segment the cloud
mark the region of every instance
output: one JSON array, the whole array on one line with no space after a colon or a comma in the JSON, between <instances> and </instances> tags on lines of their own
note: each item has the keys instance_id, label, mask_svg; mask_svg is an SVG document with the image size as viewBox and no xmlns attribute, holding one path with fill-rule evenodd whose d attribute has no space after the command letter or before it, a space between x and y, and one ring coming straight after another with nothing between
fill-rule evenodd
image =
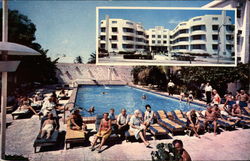
<instances>
[{"instance_id":1,"label":"cloud","mask_svg":"<svg viewBox=\"0 0 250 161\"><path fill-rule=\"evenodd\" d=\"M173 18L169 20L168 23L171 24L176 24L176 25L183 21L184 20L181 20L177 18Z\"/></svg>"}]
</instances>

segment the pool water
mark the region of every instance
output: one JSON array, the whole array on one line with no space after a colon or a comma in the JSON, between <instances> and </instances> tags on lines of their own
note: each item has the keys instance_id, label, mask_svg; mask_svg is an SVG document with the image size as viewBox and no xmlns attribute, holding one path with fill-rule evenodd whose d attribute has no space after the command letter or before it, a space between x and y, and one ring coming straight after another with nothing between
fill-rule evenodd
<instances>
[{"instance_id":1,"label":"pool water","mask_svg":"<svg viewBox=\"0 0 250 161\"><path fill-rule=\"evenodd\" d=\"M184 111L188 111L192 109L203 110L204 108L200 106L194 104L190 104L190 105L185 102L181 102L178 100L157 94L147 91L135 88L128 86L117 86L115 85L105 86L83 85L78 88L76 99L76 105L83 108L88 109L92 106L96 107L95 108L95 114L101 114L105 112L109 112L110 108L115 108L115 114L119 114L122 108L126 108L128 114L133 114L134 110L138 109L145 112L145 105L148 104L150 105L153 111L162 110L171 111L177 109ZM80 113L84 116L92 116L87 112ZM143 99L141 98L143 94L146 95L147 99ZM105 94L102 93L105 92Z\"/></svg>"}]
</instances>

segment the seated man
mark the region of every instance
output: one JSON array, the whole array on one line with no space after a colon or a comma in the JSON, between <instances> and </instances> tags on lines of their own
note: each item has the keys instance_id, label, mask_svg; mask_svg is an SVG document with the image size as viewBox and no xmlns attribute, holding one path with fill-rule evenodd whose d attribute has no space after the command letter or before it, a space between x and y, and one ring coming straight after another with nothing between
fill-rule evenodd
<instances>
[{"instance_id":1,"label":"seated man","mask_svg":"<svg viewBox=\"0 0 250 161\"><path fill-rule=\"evenodd\" d=\"M180 140L174 140L172 144L173 144L174 147L181 156L181 157L180 161L191 161L191 158L187 151L183 148L183 142Z\"/></svg>"},{"instance_id":2,"label":"seated man","mask_svg":"<svg viewBox=\"0 0 250 161\"><path fill-rule=\"evenodd\" d=\"M118 129L116 121L116 118L114 112L115 112L114 108L111 108L109 114L108 118L111 120L112 131L115 133L117 133L117 129Z\"/></svg>"},{"instance_id":3,"label":"seated man","mask_svg":"<svg viewBox=\"0 0 250 161\"><path fill-rule=\"evenodd\" d=\"M53 131L56 126L57 128L57 123L53 118L53 114L51 113L48 114L48 119L44 121L42 126L41 133L41 137L42 139L45 135L46 133L47 135L46 139L49 139L51 137L52 131Z\"/></svg>"},{"instance_id":4,"label":"seated man","mask_svg":"<svg viewBox=\"0 0 250 161\"><path fill-rule=\"evenodd\" d=\"M125 137L125 133L129 128L128 121L129 123L129 117L126 113L126 109L122 109L120 114L118 115L117 120L118 132L121 136L123 138Z\"/></svg>"},{"instance_id":5,"label":"seated man","mask_svg":"<svg viewBox=\"0 0 250 161\"><path fill-rule=\"evenodd\" d=\"M231 115L237 117L241 117L242 116L242 112L240 106L238 104L234 104L232 108Z\"/></svg>"},{"instance_id":6,"label":"seated man","mask_svg":"<svg viewBox=\"0 0 250 161\"><path fill-rule=\"evenodd\" d=\"M214 126L214 135L216 135L217 126L217 122L215 121L217 121L217 117L215 112L213 112L212 107L208 107L206 112L205 113L205 119L204 126L205 124L205 129L207 129L208 124L213 124Z\"/></svg>"},{"instance_id":7,"label":"seated man","mask_svg":"<svg viewBox=\"0 0 250 161\"><path fill-rule=\"evenodd\" d=\"M86 131L87 129L86 123L85 125L83 122L81 114L80 116L80 112L77 108L77 110L75 110L72 114L69 119L70 121L70 129L75 130L83 130L85 132L88 132Z\"/></svg>"},{"instance_id":8,"label":"seated man","mask_svg":"<svg viewBox=\"0 0 250 161\"><path fill-rule=\"evenodd\" d=\"M196 114L195 110L191 110L191 111L187 113L187 119L188 117L187 122L187 127L191 127L191 128L194 132L196 137L200 138L200 136L198 134L199 131L201 126L200 125L199 120L198 122L198 118Z\"/></svg>"}]
</instances>

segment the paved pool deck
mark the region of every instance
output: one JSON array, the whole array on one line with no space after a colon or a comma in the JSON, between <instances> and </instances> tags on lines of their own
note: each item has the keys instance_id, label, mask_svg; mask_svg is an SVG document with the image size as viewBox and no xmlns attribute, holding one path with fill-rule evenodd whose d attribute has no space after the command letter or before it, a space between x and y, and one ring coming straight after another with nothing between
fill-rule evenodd
<instances>
[{"instance_id":1,"label":"paved pool deck","mask_svg":"<svg viewBox=\"0 0 250 161\"><path fill-rule=\"evenodd\" d=\"M60 119L60 135L57 146L51 147L46 147L38 148L38 153L34 153L33 145L34 141L38 134L40 125L39 117L34 115L29 118L18 119L12 120L11 114L7 114L7 123L6 154L9 155L22 155L28 158L32 161L84 161L121 160L151 160L151 152L155 150L158 143L170 143L175 139L180 139L184 142L184 147L188 152L193 160L250 160L250 155L249 151L250 147L250 129L235 128L237 130L229 131L221 131L221 133L216 136L212 133L206 133L199 138L192 136L192 137L185 135L170 136L170 138L163 138L154 140L151 134L147 136L152 146L152 149L145 147L143 143L139 142L113 141L109 142L109 144L104 146L104 151L101 153L91 152L88 145L78 145L66 150L64 142L66 125L63 123L63 119ZM93 124L89 124L87 128L93 129L95 128ZM89 139L93 139L92 135ZM168 94L164 92L163 94Z\"/></svg>"},{"instance_id":2,"label":"paved pool deck","mask_svg":"<svg viewBox=\"0 0 250 161\"><path fill-rule=\"evenodd\" d=\"M157 144L162 142L169 143L173 141L173 139L180 139L184 142L184 147L189 153L193 160L250 160L250 155L249 151L250 147L250 129L246 129L238 128L233 131L223 131L215 137L212 133L206 133L199 138L193 136L191 137L185 135L169 136L173 138L154 139L149 134L148 138L153 148L151 149L145 147L143 143L137 142L118 141L109 143L110 147L106 145L102 148L106 149L102 153L92 152L90 151L89 146L75 146L70 149L66 150L64 143L65 130L66 126L61 119L60 124L61 124L60 131L61 132L59 141L57 146L51 147L44 147L40 149L38 153L34 153L33 148L33 143L39 131L40 121L38 116L32 116L32 118L12 120L12 119L9 113L7 116L7 121L10 125L7 129L6 154L11 155L19 155L21 154L33 161L62 161L66 160L79 161L92 160L90 161L99 160L151 160L150 153L157 148L155 148ZM89 125L88 128L94 128L93 125Z\"/></svg>"}]
</instances>

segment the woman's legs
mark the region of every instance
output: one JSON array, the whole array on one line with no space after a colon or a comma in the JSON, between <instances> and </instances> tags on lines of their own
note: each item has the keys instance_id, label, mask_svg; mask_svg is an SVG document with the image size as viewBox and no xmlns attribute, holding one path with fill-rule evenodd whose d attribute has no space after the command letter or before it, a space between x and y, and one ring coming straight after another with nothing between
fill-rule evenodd
<instances>
[{"instance_id":1,"label":"woman's legs","mask_svg":"<svg viewBox=\"0 0 250 161\"><path fill-rule=\"evenodd\" d=\"M93 149L97 142L98 137L96 135L93 142L93 143L91 147L91 149Z\"/></svg>"},{"instance_id":2,"label":"woman's legs","mask_svg":"<svg viewBox=\"0 0 250 161\"><path fill-rule=\"evenodd\" d=\"M107 139L108 138L102 137L101 143L100 144L98 148L100 151L102 147Z\"/></svg>"},{"instance_id":3,"label":"woman's legs","mask_svg":"<svg viewBox=\"0 0 250 161\"><path fill-rule=\"evenodd\" d=\"M149 144L149 143L143 135L143 132L141 131L140 130L139 135L140 137L146 146L150 145Z\"/></svg>"}]
</instances>

